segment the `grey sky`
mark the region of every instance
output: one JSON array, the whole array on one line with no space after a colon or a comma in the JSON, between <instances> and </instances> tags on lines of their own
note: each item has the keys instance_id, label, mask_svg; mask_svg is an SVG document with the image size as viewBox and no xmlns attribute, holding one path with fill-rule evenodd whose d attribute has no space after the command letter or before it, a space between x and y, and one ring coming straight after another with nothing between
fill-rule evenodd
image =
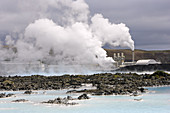
<instances>
[{"instance_id":1,"label":"grey sky","mask_svg":"<svg viewBox=\"0 0 170 113\"><path fill-rule=\"evenodd\" d=\"M124 23L130 28L130 32L134 41L135 41L135 47L138 49L170 49L170 9L169 4L170 6L170 0L85 0L88 4L89 5L90 13L92 16L96 13L100 13L104 15L104 17L109 18L110 21L116 23ZM31 5L27 3L27 0L0 0L0 34L1 38L3 38L3 34L5 34L9 32L10 31L17 32L22 30L31 22L32 22L40 17L48 17L48 15L44 15L46 11L44 11L44 9L49 11L50 10L50 13L52 13L56 14L56 11L51 9L52 10L46 8L45 2L42 2L44 0L28 0L30 1L28 2L33 1ZM37 3L38 5L40 7L37 7Z\"/></svg>"},{"instance_id":2,"label":"grey sky","mask_svg":"<svg viewBox=\"0 0 170 113\"><path fill-rule=\"evenodd\" d=\"M169 4L170 6L170 0L86 0L86 1L89 5L90 10L92 15L95 13L102 13L105 17L109 18L111 22L119 23L123 22L124 23L130 28L130 32L135 42L135 44L136 48L141 49L170 49L170 9Z\"/></svg>"}]
</instances>

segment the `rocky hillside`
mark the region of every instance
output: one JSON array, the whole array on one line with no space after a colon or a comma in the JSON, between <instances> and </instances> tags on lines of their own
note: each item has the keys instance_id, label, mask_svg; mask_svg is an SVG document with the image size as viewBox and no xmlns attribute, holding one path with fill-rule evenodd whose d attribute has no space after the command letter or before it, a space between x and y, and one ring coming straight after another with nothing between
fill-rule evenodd
<instances>
[{"instance_id":1,"label":"rocky hillside","mask_svg":"<svg viewBox=\"0 0 170 113\"><path fill-rule=\"evenodd\" d=\"M154 60L159 61L163 63L170 63L170 50L153 51L139 50L135 50L135 61L139 60L140 59L156 59ZM125 57L125 61L132 61L132 51L127 49L105 49L107 53L107 54L109 57L113 57L113 54L116 53L124 53Z\"/></svg>"}]
</instances>

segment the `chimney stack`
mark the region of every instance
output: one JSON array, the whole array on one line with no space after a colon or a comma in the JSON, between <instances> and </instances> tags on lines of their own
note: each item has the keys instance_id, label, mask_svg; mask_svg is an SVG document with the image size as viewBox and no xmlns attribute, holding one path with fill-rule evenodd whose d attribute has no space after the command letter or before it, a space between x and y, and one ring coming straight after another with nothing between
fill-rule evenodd
<instances>
[{"instance_id":1,"label":"chimney stack","mask_svg":"<svg viewBox=\"0 0 170 113\"><path fill-rule=\"evenodd\" d=\"M124 53L121 53L121 57L124 57Z\"/></svg>"},{"instance_id":2,"label":"chimney stack","mask_svg":"<svg viewBox=\"0 0 170 113\"><path fill-rule=\"evenodd\" d=\"M114 60L116 57L116 53L114 53Z\"/></svg>"},{"instance_id":3,"label":"chimney stack","mask_svg":"<svg viewBox=\"0 0 170 113\"><path fill-rule=\"evenodd\" d=\"M132 62L134 63L135 56L134 55L134 49L132 52Z\"/></svg>"},{"instance_id":4,"label":"chimney stack","mask_svg":"<svg viewBox=\"0 0 170 113\"><path fill-rule=\"evenodd\" d=\"M117 57L120 57L120 53L116 54L119 56Z\"/></svg>"}]
</instances>

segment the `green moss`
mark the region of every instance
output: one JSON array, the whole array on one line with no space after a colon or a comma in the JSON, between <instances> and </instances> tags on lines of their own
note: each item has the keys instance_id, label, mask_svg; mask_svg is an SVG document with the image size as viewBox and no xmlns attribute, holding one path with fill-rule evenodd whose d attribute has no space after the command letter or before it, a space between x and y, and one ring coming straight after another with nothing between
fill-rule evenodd
<instances>
[{"instance_id":1,"label":"green moss","mask_svg":"<svg viewBox=\"0 0 170 113\"><path fill-rule=\"evenodd\" d=\"M5 80L4 82L3 80L3 84L14 84L14 82L9 80Z\"/></svg>"},{"instance_id":2,"label":"green moss","mask_svg":"<svg viewBox=\"0 0 170 113\"><path fill-rule=\"evenodd\" d=\"M154 72L151 76L158 76L156 75L165 77L167 76L170 76L170 74L167 73L163 71L158 71Z\"/></svg>"},{"instance_id":3,"label":"green moss","mask_svg":"<svg viewBox=\"0 0 170 113\"><path fill-rule=\"evenodd\" d=\"M121 76L119 75L114 75L114 78L121 78Z\"/></svg>"},{"instance_id":4,"label":"green moss","mask_svg":"<svg viewBox=\"0 0 170 113\"><path fill-rule=\"evenodd\" d=\"M161 77L159 75L155 75L155 78L158 79Z\"/></svg>"}]
</instances>

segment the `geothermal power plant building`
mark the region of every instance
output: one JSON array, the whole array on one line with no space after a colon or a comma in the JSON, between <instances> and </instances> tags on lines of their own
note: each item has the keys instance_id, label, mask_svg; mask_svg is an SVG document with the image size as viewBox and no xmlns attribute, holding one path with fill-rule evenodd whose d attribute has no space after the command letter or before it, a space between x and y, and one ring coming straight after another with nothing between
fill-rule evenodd
<instances>
[{"instance_id":1,"label":"geothermal power plant building","mask_svg":"<svg viewBox=\"0 0 170 113\"><path fill-rule=\"evenodd\" d=\"M124 53L114 53L113 58L116 63L115 64L117 68L122 67L134 65L142 65L157 64L161 64L161 62L158 62L153 59L141 59L137 61L135 61L135 53L136 52L132 51L132 61L130 62L125 62L126 55L125 57Z\"/></svg>"},{"instance_id":2,"label":"geothermal power plant building","mask_svg":"<svg viewBox=\"0 0 170 113\"><path fill-rule=\"evenodd\" d=\"M123 67L133 65L135 65L135 58L134 51L132 51L132 61L130 62L125 62L125 57L127 57L123 54L125 53L114 53L113 58L116 63L115 62L116 67Z\"/></svg>"}]
</instances>

